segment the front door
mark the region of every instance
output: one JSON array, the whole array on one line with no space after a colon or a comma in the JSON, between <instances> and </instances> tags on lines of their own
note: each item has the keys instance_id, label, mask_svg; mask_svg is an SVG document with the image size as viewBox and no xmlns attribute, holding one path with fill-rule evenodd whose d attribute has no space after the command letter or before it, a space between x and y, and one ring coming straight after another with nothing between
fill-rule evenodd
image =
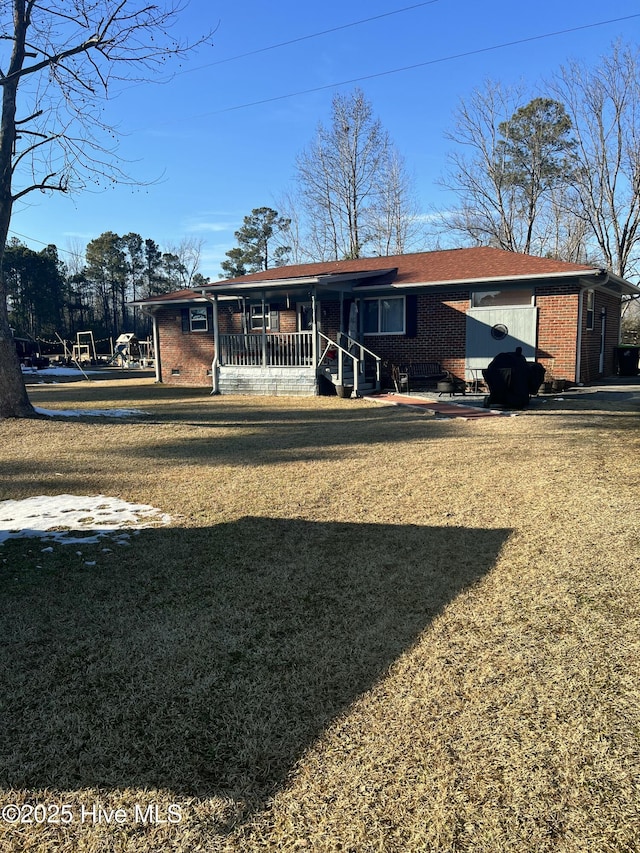
<instances>
[{"instance_id":1,"label":"front door","mask_svg":"<svg viewBox=\"0 0 640 853\"><path fill-rule=\"evenodd\" d=\"M478 377L480 371L486 368L496 355L502 352L514 351L518 346L522 347L523 356L531 361L535 360L536 345L537 309L534 305L517 307L473 308L467 310L466 331L466 379L471 380Z\"/></svg>"},{"instance_id":2,"label":"front door","mask_svg":"<svg viewBox=\"0 0 640 853\"><path fill-rule=\"evenodd\" d=\"M313 325L313 319L312 302L304 302L302 303L298 303L297 308L297 321L298 331L312 331Z\"/></svg>"}]
</instances>

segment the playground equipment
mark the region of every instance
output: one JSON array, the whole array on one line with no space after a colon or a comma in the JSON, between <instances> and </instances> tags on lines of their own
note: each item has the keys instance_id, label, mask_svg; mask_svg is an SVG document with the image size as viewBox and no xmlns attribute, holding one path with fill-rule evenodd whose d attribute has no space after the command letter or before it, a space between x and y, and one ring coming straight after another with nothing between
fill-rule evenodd
<instances>
[{"instance_id":1,"label":"playground equipment","mask_svg":"<svg viewBox=\"0 0 640 853\"><path fill-rule=\"evenodd\" d=\"M124 368L132 366L132 363L138 363L141 357L140 345L136 336L132 333L124 333L117 338L112 356L107 365L119 365Z\"/></svg>"},{"instance_id":2,"label":"playground equipment","mask_svg":"<svg viewBox=\"0 0 640 853\"><path fill-rule=\"evenodd\" d=\"M82 332L77 332L76 341L72 348L71 360L78 364L89 364L97 362L97 357L93 332L91 331L84 331ZM66 355L66 344L65 346L65 357Z\"/></svg>"},{"instance_id":3,"label":"playground equipment","mask_svg":"<svg viewBox=\"0 0 640 853\"><path fill-rule=\"evenodd\" d=\"M154 364L155 355L152 340L148 339L138 341L138 343L140 354L140 362L142 367L152 367Z\"/></svg>"}]
</instances>

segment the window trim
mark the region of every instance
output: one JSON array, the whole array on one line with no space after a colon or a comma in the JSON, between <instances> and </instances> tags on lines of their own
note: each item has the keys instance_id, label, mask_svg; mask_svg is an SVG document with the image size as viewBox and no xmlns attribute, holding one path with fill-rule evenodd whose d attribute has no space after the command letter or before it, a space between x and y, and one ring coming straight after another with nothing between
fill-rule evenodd
<instances>
[{"instance_id":1,"label":"window trim","mask_svg":"<svg viewBox=\"0 0 640 853\"><path fill-rule=\"evenodd\" d=\"M189 329L190 333L205 333L209 331L209 319L207 310L207 306L194 306L189 308ZM194 314L197 312L199 316L196 322L200 322L204 321L204 327L194 327Z\"/></svg>"},{"instance_id":2,"label":"window trim","mask_svg":"<svg viewBox=\"0 0 640 853\"><path fill-rule=\"evenodd\" d=\"M390 296L370 297L363 298L363 314L364 312L364 303L376 302L378 307L377 314L377 327L378 331L364 331L364 335L368 337L397 336L405 336L407 332L406 299L405 295L394 295ZM402 302L402 330L398 331L380 331L381 319L381 311L382 301L399 300Z\"/></svg>"},{"instance_id":3,"label":"window trim","mask_svg":"<svg viewBox=\"0 0 640 853\"><path fill-rule=\"evenodd\" d=\"M535 305L535 292L533 287L513 287L511 288L500 288L489 290L472 290L469 301L470 307L475 310L515 309L523 308L527 308ZM530 297L528 302L514 303L498 303L486 305L482 305L476 304L476 299L479 295L505 291L515 292L522 291L526 291L530 293Z\"/></svg>"},{"instance_id":4,"label":"window trim","mask_svg":"<svg viewBox=\"0 0 640 853\"><path fill-rule=\"evenodd\" d=\"M260 332L264 327L267 332L271 330L271 313L270 303L264 303L264 314L262 303L249 305L249 328L251 332ZM259 319L263 322L259 325L254 325L254 319ZM266 317L266 326L264 321Z\"/></svg>"},{"instance_id":5,"label":"window trim","mask_svg":"<svg viewBox=\"0 0 640 853\"><path fill-rule=\"evenodd\" d=\"M593 331L595 328L595 293L594 289L586 289L585 310L586 331Z\"/></svg>"}]
</instances>

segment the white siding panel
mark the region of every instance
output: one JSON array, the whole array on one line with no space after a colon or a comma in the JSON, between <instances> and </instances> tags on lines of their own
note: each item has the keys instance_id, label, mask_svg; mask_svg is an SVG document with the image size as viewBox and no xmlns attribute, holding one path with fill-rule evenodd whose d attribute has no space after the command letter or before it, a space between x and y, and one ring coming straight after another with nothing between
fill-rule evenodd
<instances>
[{"instance_id":1,"label":"white siding panel","mask_svg":"<svg viewBox=\"0 0 640 853\"><path fill-rule=\"evenodd\" d=\"M493 358L501 352L514 351L518 345L522 347L523 355L529 360L535 360L536 350L537 318L537 308L532 306L513 308L484 308L468 309L466 327L466 379L473 379L473 372L486 368ZM491 334L495 326L504 326L507 330L507 336L499 340Z\"/></svg>"}]
</instances>

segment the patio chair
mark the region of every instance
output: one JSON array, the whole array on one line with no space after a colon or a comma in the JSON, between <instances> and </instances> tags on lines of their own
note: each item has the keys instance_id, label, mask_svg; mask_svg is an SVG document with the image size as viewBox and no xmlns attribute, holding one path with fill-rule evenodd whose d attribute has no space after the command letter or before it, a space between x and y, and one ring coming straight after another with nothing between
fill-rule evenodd
<instances>
[{"instance_id":1,"label":"patio chair","mask_svg":"<svg viewBox=\"0 0 640 853\"><path fill-rule=\"evenodd\" d=\"M394 365L392 368L392 379L397 393L402 393L404 389L408 394L409 388L409 373L401 370L398 366Z\"/></svg>"}]
</instances>

